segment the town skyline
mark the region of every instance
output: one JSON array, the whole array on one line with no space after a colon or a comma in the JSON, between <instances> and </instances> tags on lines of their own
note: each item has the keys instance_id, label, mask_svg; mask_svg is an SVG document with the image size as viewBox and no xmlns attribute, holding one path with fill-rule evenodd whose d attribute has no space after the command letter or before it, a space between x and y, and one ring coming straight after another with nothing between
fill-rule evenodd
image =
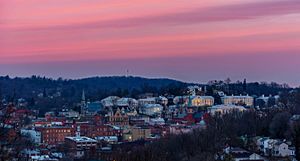
<instances>
[{"instance_id":1,"label":"town skyline","mask_svg":"<svg viewBox=\"0 0 300 161\"><path fill-rule=\"evenodd\" d=\"M0 0L0 160L41 161L232 161L300 161L300 77L299 73L300 59L300 0L129 0Z\"/></svg>"}]
</instances>

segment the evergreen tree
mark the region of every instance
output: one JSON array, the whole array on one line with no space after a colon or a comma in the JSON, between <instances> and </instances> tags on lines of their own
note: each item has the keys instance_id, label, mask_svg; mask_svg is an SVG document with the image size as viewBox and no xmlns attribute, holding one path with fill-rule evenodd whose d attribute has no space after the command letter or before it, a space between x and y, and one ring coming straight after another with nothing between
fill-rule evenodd
<instances>
[{"instance_id":1,"label":"evergreen tree","mask_svg":"<svg viewBox=\"0 0 300 161\"><path fill-rule=\"evenodd\" d=\"M44 98L47 97L46 87L45 89L44 87L43 92L43 96Z\"/></svg>"},{"instance_id":2,"label":"evergreen tree","mask_svg":"<svg viewBox=\"0 0 300 161\"><path fill-rule=\"evenodd\" d=\"M247 84L246 79L244 79L243 84L243 92L246 93L247 91Z\"/></svg>"}]
</instances>

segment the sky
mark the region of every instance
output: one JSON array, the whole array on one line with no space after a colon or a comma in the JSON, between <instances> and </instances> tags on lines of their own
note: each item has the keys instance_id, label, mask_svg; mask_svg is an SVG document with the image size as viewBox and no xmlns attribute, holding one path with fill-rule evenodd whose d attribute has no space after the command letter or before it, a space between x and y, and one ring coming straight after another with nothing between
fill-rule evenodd
<instances>
[{"instance_id":1,"label":"sky","mask_svg":"<svg viewBox=\"0 0 300 161\"><path fill-rule=\"evenodd\" d=\"M23 76L38 75L50 77L77 78L94 76L119 75L125 75L128 69L130 75L135 75L149 77L167 77L189 82L206 82L210 80L231 78L233 80L241 80L245 78L250 81L275 81L279 83L287 83L293 86L300 85L300 76L299 72L300 60L300 0L294 0L171 0L73 0L0 0L0 75Z\"/></svg>"}]
</instances>

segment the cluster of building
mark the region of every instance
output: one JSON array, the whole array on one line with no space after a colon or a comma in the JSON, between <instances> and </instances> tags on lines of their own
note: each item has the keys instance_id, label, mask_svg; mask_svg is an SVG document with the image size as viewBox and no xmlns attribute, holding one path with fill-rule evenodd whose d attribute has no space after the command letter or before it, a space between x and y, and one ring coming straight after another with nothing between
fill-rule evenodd
<instances>
[{"instance_id":1,"label":"cluster of building","mask_svg":"<svg viewBox=\"0 0 300 161\"><path fill-rule=\"evenodd\" d=\"M231 160L238 161L259 161L280 160L296 160L295 157L295 147L293 146L292 145L290 141L283 140L277 139L272 139L268 137L254 137L252 141L254 142L255 150L253 150L249 151L239 147L231 147L229 146L224 149L224 153L219 156L221 160L225 160L229 158L231 158Z\"/></svg>"},{"instance_id":2,"label":"cluster of building","mask_svg":"<svg viewBox=\"0 0 300 161\"><path fill-rule=\"evenodd\" d=\"M258 137L256 140L257 149L265 156L282 157L296 156L295 155L295 148L290 141L283 140L277 139L272 139L268 137Z\"/></svg>"},{"instance_id":3,"label":"cluster of building","mask_svg":"<svg viewBox=\"0 0 300 161\"><path fill-rule=\"evenodd\" d=\"M31 110L21 110L16 107L12 107L15 111L10 123L14 123L20 121L24 116L28 116L32 124L19 128L22 135L28 137L35 146L35 148L30 148L24 149L23 154L30 160L58 160L63 157L68 156L68 158L82 158L91 155L104 155L114 150L115 147L125 144L140 141L151 141L174 134L179 134L188 133L196 129L206 128L205 118L210 115L223 114L233 111L237 111L242 112L254 106L254 98L250 96L229 96L223 95L221 98L222 104L216 106L213 96L196 95L195 89L202 90L198 87L190 87L190 94L182 96L159 96L155 97L146 95L140 99L110 96L101 100L93 102L86 101L84 90L80 104L80 111L76 111L69 109L64 109L54 112L47 112L43 118L39 118ZM26 101L19 101L23 103Z\"/></svg>"}]
</instances>

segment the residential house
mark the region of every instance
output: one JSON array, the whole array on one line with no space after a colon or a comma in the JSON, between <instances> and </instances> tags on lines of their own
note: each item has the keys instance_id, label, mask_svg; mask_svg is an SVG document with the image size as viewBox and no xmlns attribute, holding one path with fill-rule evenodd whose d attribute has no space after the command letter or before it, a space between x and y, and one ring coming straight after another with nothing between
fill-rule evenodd
<instances>
[{"instance_id":1,"label":"residential house","mask_svg":"<svg viewBox=\"0 0 300 161\"><path fill-rule=\"evenodd\" d=\"M163 110L163 106L159 104L144 104L144 105L140 107L139 112L139 113L151 116L154 116L161 115Z\"/></svg>"},{"instance_id":2,"label":"residential house","mask_svg":"<svg viewBox=\"0 0 300 161\"><path fill-rule=\"evenodd\" d=\"M294 147L288 147L290 146L286 143L281 141L279 141L275 143L272 151L272 156L281 157L294 156L295 154L295 152Z\"/></svg>"},{"instance_id":3,"label":"residential house","mask_svg":"<svg viewBox=\"0 0 300 161\"><path fill-rule=\"evenodd\" d=\"M257 138L257 142L258 150L259 150L266 156L284 157L290 156L294 156L295 154L295 147L291 146L290 147L290 143L276 139L271 139L267 137L263 137L258 139Z\"/></svg>"}]
</instances>

